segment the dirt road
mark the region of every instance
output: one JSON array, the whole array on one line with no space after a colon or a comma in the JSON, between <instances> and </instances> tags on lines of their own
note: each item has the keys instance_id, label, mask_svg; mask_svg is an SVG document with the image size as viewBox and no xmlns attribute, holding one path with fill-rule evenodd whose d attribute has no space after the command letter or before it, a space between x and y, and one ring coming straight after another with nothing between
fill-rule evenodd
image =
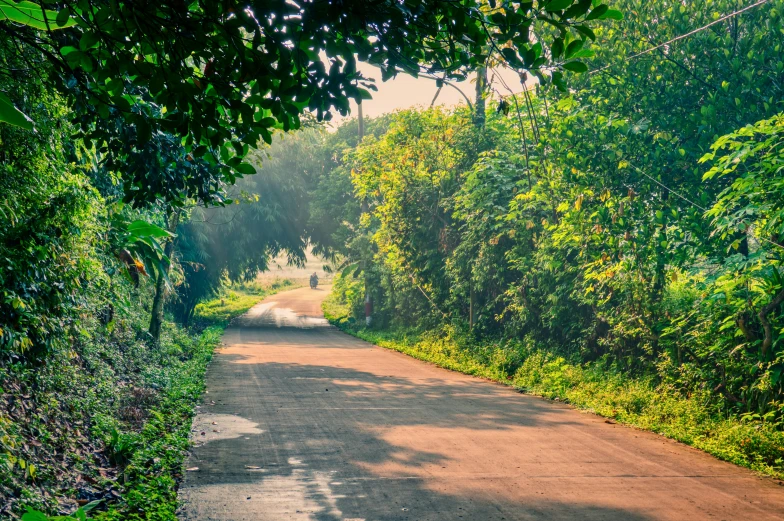
<instances>
[{"instance_id":1,"label":"dirt road","mask_svg":"<svg viewBox=\"0 0 784 521\"><path fill-rule=\"evenodd\" d=\"M184 520L256 521L527 520L784 520L784 486L656 435L606 423L603 419L534 397L520 395L510 388L444 370L362 342L333 329L321 318L320 303L329 288L314 291L304 288L272 296L225 333L225 348L218 353L208 372L208 394L194 425L195 448L187 466L200 468L188 473L181 490Z\"/></svg>"}]
</instances>

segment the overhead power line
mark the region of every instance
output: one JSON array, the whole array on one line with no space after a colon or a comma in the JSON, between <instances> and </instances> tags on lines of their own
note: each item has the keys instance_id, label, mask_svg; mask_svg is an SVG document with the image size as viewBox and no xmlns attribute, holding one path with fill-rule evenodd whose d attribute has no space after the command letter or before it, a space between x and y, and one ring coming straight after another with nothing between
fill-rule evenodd
<instances>
[{"instance_id":1,"label":"overhead power line","mask_svg":"<svg viewBox=\"0 0 784 521\"><path fill-rule=\"evenodd\" d=\"M710 23L667 41L645 50L628 56L624 59L631 60L656 51L673 43L684 39L706 30L715 25L720 23L770 2L770 0L760 0L743 8L723 16ZM629 163L637 172L688 203L704 212L708 212L708 209L697 203L689 199L677 191L665 185L635 165ZM778 243L763 237L755 237L758 239L780 249L784 249L784 245ZM588 74L598 73L609 68L612 64L607 65L592 71Z\"/></svg>"},{"instance_id":2,"label":"overhead power line","mask_svg":"<svg viewBox=\"0 0 784 521\"><path fill-rule=\"evenodd\" d=\"M645 172L640 168L633 164L627 161L627 163L639 173L666 190L667 190L688 203L704 212L708 212L708 209L689 199L677 191L665 185ZM763 237L755 236L756 239L770 244L780 249L784 249L784 245L778 243Z\"/></svg>"},{"instance_id":3,"label":"overhead power line","mask_svg":"<svg viewBox=\"0 0 784 521\"><path fill-rule=\"evenodd\" d=\"M665 185L656 179L645 172L640 168L633 164L628 161L626 161L629 165L633 167L638 173L646 177L653 182L668 191L672 193L683 200L704 212L708 212L708 209L702 206L682 195L677 191Z\"/></svg>"},{"instance_id":4,"label":"overhead power line","mask_svg":"<svg viewBox=\"0 0 784 521\"><path fill-rule=\"evenodd\" d=\"M743 8L718 18L712 22L696 29L650 48L640 52L627 56L624 60L631 60L656 51L673 43L682 40L706 30L713 26L758 7L771 1L769 0L760 0ZM686 197L677 191L665 185L645 172L640 168L633 164L629 163L629 165L642 175L661 187L667 190L686 202L704 212L708 212L708 209ZM754 237L757 239L780 249L784 249L784 245L778 243L763 237ZM598 73L612 66L612 63L605 66L591 71L589 74ZM513 90L499 77L502 84L510 93L514 97ZM525 84L522 88L526 89Z\"/></svg>"},{"instance_id":5,"label":"overhead power line","mask_svg":"<svg viewBox=\"0 0 784 521\"><path fill-rule=\"evenodd\" d=\"M723 16L710 23L655 46L640 52L627 56L624 60L631 60L650 53L667 46L673 43L684 39L706 30L715 25L753 9L771 1L769 0L760 0L755 3L736 11ZM612 66L612 64L608 64L598 69L593 70L588 74L594 74L603 71Z\"/></svg>"}]
</instances>

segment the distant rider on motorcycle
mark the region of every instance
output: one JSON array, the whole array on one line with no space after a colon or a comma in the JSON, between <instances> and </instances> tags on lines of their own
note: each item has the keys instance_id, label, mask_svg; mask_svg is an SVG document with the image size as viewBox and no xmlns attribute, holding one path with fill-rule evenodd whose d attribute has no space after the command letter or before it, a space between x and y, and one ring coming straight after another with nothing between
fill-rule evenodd
<instances>
[{"instance_id":1,"label":"distant rider on motorcycle","mask_svg":"<svg viewBox=\"0 0 784 521\"><path fill-rule=\"evenodd\" d=\"M311 289L316 289L319 280L317 275L315 271L310 277L310 285Z\"/></svg>"}]
</instances>

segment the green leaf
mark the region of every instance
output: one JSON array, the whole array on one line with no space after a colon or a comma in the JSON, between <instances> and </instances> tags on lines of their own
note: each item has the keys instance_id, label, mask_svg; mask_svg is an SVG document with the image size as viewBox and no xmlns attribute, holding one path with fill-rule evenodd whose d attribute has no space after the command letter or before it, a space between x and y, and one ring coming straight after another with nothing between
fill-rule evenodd
<instances>
[{"instance_id":1,"label":"green leaf","mask_svg":"<svg viewBox=\"0 0 784 521\"><path fill-rule=\"evenodd\" d=\"M563 14L564 19L568 19L572 20L586 14L590 8L592 4L592 0L578 0L578 2L576 3L565 12Z\"/></svg>"},{"instance_id":2,"label":"green leaf","mask_svg":"<svg viewBox=\"0 0 784 521\"><path fill-rule=\"evenodd\" d=\"M265 128L260 128L259 131L261 135L263 140L269 145L273 144L272 143L272 136L270 132Z\"/></svg>"},{"instance_id":3,"label":"green leaf","mask_svg":"<svg viewBox=\"0 0 784 521\"><path fill-rule=\"evenodd\" d=\"M571 59L577 52L581 50L584 44L584 40L578 39L571 42L566 49L565 56L566 59Z\"/></svg>"},{"instance_id":4,"label":"green leaf","mask_svg":"<svg viewBox=\"0 0 784 521\"><path fill-rule=\"evenodd\" d=\"M586 58L593 57L595 54L592 50L588 49L582 49L577 52L570 57L573 58Z\"/></svg>"},{"instance_id":5,"label":"green leaf","mask_svg":"<svg viewBox=\"0 0 784 521\"><path fill-rule=\"evenodd\" d=\"M554 71L552 74L552 83L557 87L560 92L566 92L567 88L564 80L563 73L559 71Z\"/></svg>"},{"instance_id":6,"label":"green leaf","mask_svg":"<svg viewBox=\"0 0 784 521\"><path fill-rule=\"evenodd\" d=\"M569 62L563 64L563 67L567 70L577 73L584 73L589 69L585 63L578 61L573 61Z\"/></svg>"},{"instance_id":7,"label":"green leaf","mask_svg":"<svg viewBox=\"0 0 784 521\"><path fill-rule=\"evenodd\" d=\"M604 19L621 20L624 18L622 12L618 10L610 9L605 13L598 18L600 19Z\"/></svg>"},{"instance_id":8,"label":"green leaf","mask_svg":"<svg viewBox=\"0 0 784 521\"><path fill-rule=\"evenodd\" d=\"M552 12L561 11L571 6L574 0L553 0L545 6L545 11Z\"/></svg>"},{"instance_id":9,"label":"green leaf","mask_svg":"<svg viewBox=\"0 0 784 521\"><path fill-rule=\"evenodd\" d=\"M586 17L586 21L597 19L604 15L609 11L609 6L602 4L593 9Z\"/></svg>"},{"instance_id":10,"label":"green leaf","mask_svg":"<svg viewBox=\"0 0 784 521\"><path fill-rule=\"evenodd\" d=\"M247 163L240 163L236 168L236 170L240 173L244 175L252 175L256 174L256 169L251 165Z\"/></svg>"},{"instance_id":11,"label":"green leaf","mask_svg":"<svg viewBox=\"0 0 784 521\"><path fill-rule=\"evenodd\" d=\"M592 40L596 41L596 36L594 32L587 26L585 24L581 24L579 25L575 25L573 28L585 36L586 36Z\"/></svg>"},{"instance_id":12,"label":"green leaf","mask_svg":"<svg viewBox=\"0 0 784 521\"><path fill-rule=\"evenodd\" d=\"M551 48L552 59L556 60L562 56L564 51L564 42L562 38L558 38L553 41Z\"/></svg>"},{"instance_id":13,"label":"green leaf","mask_svg":"<svg viewBox=\"0 0 784 521\"><path fill-rule=\"evenodd\" d=\"M8 123L15 126L30 130L34 129L33 121L23 113L16 108L8 97L1 93L0 94L0 121Z\"/></svg>"},{"instance_id":14,"label":"green leaf","mask_svg":"<svg viewBox=\"0 0 784 521\"><path fill-rule=\"evenodd\" d=\"M356 268L359 263L349 263L341 269L340 274L341 277L346 277L350 271Z\"/></svg>"},{"instance_id":15,"label":"green leaf","mask_svg":"<svg viewBox=\"0 0 784 521\"><path fill-rule=\"evenodd\" d=\"M67 17L64 24L60 25L56 22L61 13L50 10L43 10L39 5L26 1L15 3L9 0L0 0L0 20L6 19L39 30L52 30L61 29L75 25L76 21Z\"/></svg>"},{"instance_id":16,"label":"green leaf","mask_svg":"<svg viewBox=\"0 0 784 521\"><path fill-rule=\"evenodd\" d=\"M365 100L369 100L373 98L372 97L371 93L367 90L362 88L357 88L357 91L360 93L361 99Z\"/></svg>"},{"instance_id":17,"label":"green leaf","mask_svg":"<svg viewBox=\"0 0 784 521\"><path fill-rule=\"evenodd\" d=\"M142 238L151 237L155 238L174 237L174 234L155 225L142 220L135 220L127 226L126 230L133 238Z\"/></svg>"},{"instance_id":18,"label":"green leaf","mask_svg":"<svg viewBox=\"0 0 784 521\"><path fill-rule=\"evenodd\" d=\"M94 500L80 508L85 512L89 512L94 509L101 504L105 500Z\"/></svg>"},{"instance_id":19,"label":"green leaf","mask_svg":"<svg viewBox=\"0 0 784 521\"><path fill-rule=\"evenodd\" d=\"M55 21L57 26L61 28L66 27L70 19L70 13L69 9L65 8L60 11L57 15Z\"/></svg>"},{"instance_id":20,"label":"green leaf","mask_svg":"<svg viewBox=\"0 0 784 521\"><path fill-rule=\"evenodd\" d=\"M98 44L99 38L97 34L93 32L85 32L82 36L79 42L79 46L80 50L85 51L90 49Z\"/></svg>"},{"instance_id":21,"label":"green leaf","mask_svg":"<svg viewBox=\"0 0 784 521\"><path fill-rule=\"evenodd\" d=\"M27 506L27 512L21 516L22 521L49 521L49 517L41 512L32 509Z\"/></svg>"}]
</instances>

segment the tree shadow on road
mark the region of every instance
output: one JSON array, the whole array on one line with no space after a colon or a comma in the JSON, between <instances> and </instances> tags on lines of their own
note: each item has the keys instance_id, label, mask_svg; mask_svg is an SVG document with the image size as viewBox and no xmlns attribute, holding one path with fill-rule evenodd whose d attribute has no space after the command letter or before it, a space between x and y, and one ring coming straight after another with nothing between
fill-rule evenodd
<instances>
[{"instance_id":1,"label":"tree shadow on road","mask_svg":"<svg viewBox=\"0 0 784 521\"><path fill-rule=\"evenodd\" d=\"M455 520L617 520L640 521L651 519L638 511L621 508L604 492L592 496L591 491L605 486L593 476L575 480L550 467L604 457L577 447L558 447L560 441L536 439L533 447L522 446L533 427L568 429L573 423L563 409L533 398L522 401L511 389L496 385L468 385L465 379L433 378L407 378L330 365L286 363L252 363L242 355L220 355L210 372L211 399L219 399L209 412L237 415L258 425L260 433L234 438L209 440L194 448L191 464L201 470L189 474L181 494L186 503L183 519L314 520L318 521ZM551 461L554 453L562 461Z\"/></svg>"}]
</instances>

